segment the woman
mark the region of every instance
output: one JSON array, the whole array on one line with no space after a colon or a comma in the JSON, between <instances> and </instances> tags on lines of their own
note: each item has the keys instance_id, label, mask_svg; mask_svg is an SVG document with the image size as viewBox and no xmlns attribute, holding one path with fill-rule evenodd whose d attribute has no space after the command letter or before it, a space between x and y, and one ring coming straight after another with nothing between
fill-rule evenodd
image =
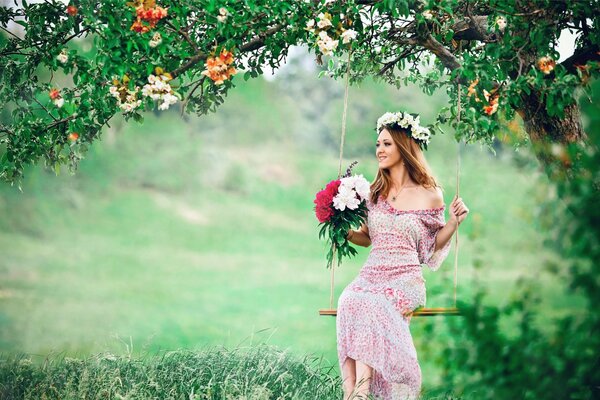
<instances>
[{"instance_id":1,"label":"woman","mask_svg":"<svg viewBox=\"0 0 600 400\"><path fill-rule=\"evenodd\" d=\"M420 126L418 117L400 113L387 113L378 120L376 150L379 167L375 180L371 186L371 196L367 202L368 220L359 230L349 230L347 239L357 245L368 247L373 244L367 260L357 277L345 289L338 301L337 332L338 355L343 381L344 398L366 398L369 393L377 398L388 399L413 399L419 396L421 385L421 373L409 328L411 311L425 304L425 285L421 265L425 264L435 271L448 255L452 236L469 211L461 199L455 197L450 206L450 219L445 223L442 191L431 174L421 148L426 146L429 140L429 130Z\"/></svg>"}]
</instances>

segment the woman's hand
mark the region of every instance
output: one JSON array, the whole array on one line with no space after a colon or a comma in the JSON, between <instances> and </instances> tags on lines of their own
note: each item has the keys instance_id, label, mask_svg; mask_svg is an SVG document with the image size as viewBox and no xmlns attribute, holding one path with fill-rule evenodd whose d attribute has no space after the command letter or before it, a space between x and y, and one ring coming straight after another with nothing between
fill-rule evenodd
<instances>
[{"instance_id":1,"label":"woman's hand","mask_svg":"<svg viewBox=\"0 0 600 400\"><path fill-rule=\"evenodd\" d=\"M469 212L469 210L464 203L460 197L455 196L450 206L450 221L458 226L467 216Z\"/></svg>"}]
</instances>

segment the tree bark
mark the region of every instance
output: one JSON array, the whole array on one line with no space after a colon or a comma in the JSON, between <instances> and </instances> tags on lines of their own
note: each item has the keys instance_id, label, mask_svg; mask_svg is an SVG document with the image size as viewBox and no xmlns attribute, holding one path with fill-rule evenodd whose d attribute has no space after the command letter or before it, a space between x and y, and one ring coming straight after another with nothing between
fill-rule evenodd
<instances>
[{"instance_id":1,"label":"tree bark","mask_svg":"<svg viewBox=\"0 0 600 400\"><path fill-rule=\"evenodd\" d=\"M561 144L566 144L578 142L587 139L582 126L580 112L577 103L566 106L564 110L564 117L560 118L556 116L549 116L545 109L545 105L541 103L536 93L532 91L531 95L525 97L524 106L518 112L524 120L526 131L533 142L550 141Z\"/></svg>"},{"instance_id":2,"label":"tree bark","mask_svg":"<svg viewBox=\"0 0 600 400\"><path fill-rule=\"evenodd\" d=\"M515 110L523 119L526 131L531 141L531 147L536 157L542 165L551 180L557 174L569 177L573 176L573 161L563 146L585 141L587 136L583 129L579 107L576 102L564 108L564 117L549 116L537 93L533 92L523 98L524 104L522 108Z\"/></svg>"}]
</instances>

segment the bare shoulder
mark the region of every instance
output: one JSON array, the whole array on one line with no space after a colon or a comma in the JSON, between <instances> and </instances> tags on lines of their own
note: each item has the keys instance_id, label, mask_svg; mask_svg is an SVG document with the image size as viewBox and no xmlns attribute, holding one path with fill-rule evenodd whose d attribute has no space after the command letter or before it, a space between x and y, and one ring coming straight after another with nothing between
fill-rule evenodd
<instances>
[{"instance_id":1,"label":"bare shoulder","mask_svg":"<svg viewBox=\"0 0 600 400\"><path fill-rule=\"evenodd\" d=\"M431 187L427 188L425 187L421 187L421 191L428 204L428 208L439 208L444 205L443 190L439 187Z\"/></svg>"}]
</instances>

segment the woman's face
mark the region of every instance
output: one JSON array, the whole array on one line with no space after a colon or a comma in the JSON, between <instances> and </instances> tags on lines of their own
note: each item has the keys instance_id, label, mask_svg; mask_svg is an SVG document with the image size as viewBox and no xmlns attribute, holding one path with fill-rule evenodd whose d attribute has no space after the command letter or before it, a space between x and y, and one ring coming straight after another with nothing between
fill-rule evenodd
<instances>
[{"instance_id":1,"label":"woman's face","mask_svg":"<svg viewBox=\"0 0 600 400\"><path fill-rule=\"evenodd\" d=\"M380 133L377 140L376 145L376 156L379 162L379 169L388 169L400 162L401 162L401 155L398 148L396 144L393 140L389 132L384 128Z\"/></svg>"}]
</instances>

